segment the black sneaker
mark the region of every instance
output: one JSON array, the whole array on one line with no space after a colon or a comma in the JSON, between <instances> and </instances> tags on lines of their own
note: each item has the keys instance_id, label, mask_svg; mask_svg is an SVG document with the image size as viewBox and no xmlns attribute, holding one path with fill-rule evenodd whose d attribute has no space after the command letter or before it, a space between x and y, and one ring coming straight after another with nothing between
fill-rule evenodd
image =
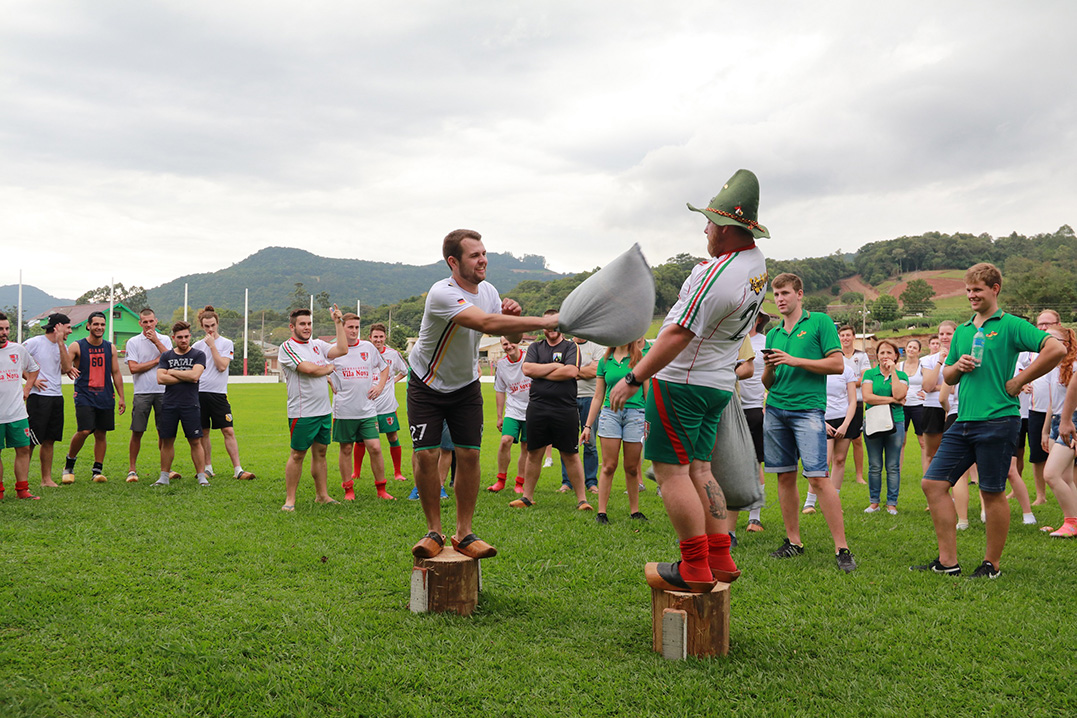
<instances>
[{"instance_id":1,"label":"black sneaker","mask_svg":"<svg viewBox=\"0 0 1077 718\"><path fill-rule=\"evenodd\" d=\"M856 563L853 556L848 548L842 548L837 551L836 558L837 564L839 568L849 574L857 568Z\"/></svg>"},{"instance_id":2,"label":"black sneaker","mask_svg":"<svg viewBox=\"0 0 1077 718\"><path fill-rule=\"evenodd\" d=\"M788 558L798 556L804 553L803 545L794 544L786 537L782 546L778 549L770 554L770 557L777 558Z\"/></svg>"},{"instance_id":3,"label":"black sneaker","mask_svg":"<svg viewBox=\"0 0 1077 718\"><path fill-rule=\"evenodd\" d=\"M630 519L637 520L648 521L647 517L641 512L637 511L630 514Z\"/></svg>"},{"instance_id":4,"label":"black sneaker","mask_svg":"<svg viewBox=\"0 0 1077 718\"><path fill-rule=\"evenodd\" d=\"M730 547L735 549L738 545L737 538L734 532L729 532L730 542L731 542Z\"/></svg>"},{"instance_id":5,"label":"black sneaker","mask_svg":"<svg viewBox=\"0 0 1077 718\"><path fill-rule=\"evenodd\" d=\"M603 525L607 525L610 523L608 517L606 513L596 513L595 519L597 523Z\"/></svg>"},{"instance_id":6,"label":"black sneaker","mask_svg":"<svg viewBox=\"0 0 1077 718\"><path fill-rule=\"evenodd\" d=\"M926 565L918 565L910 566L910 571L931 571L938 574L957 576L961 574L961 569L958 563L951 566L944 566L937 558Z\"/></svg>"},{"instance_id":7,"label":"black sneaker","mask_svg":"<svg viewBox=\"0 0 1077 718\"><path fill-rule=\"evenodd\" d=\"M1001 573L1000 569L998 569L990 562L985 560L971 575L971 578L987 578L994 579L999 577Z\"/></svg>"}]
</instances>

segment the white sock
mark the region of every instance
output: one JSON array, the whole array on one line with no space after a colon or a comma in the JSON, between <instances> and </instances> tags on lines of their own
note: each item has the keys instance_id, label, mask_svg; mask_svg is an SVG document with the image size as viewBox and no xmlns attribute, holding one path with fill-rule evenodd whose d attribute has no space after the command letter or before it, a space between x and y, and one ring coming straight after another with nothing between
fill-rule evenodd
<instances>
[{"instance_id":1,"label":"white sock","mask_svg":"<svg viewBox=\"0 0 1077 718\"><path fill-rule=\"evenodd\" d=\"M207 474L209 473L213 473L213 469L212 464L206 464L204 469Z\"/></svg>"},{"instance_id":2,"label":"white sock","mask_svg":"<svg viewBox=\"0 0 1077 718\"><path fill-rule=\"evenodd\" d=\"M166 484L170 483L169 482L169 476L170 472L162 470L159 477L159 482Z\"/></svg>"},{"instance_id":3,"label":"white sock","mask_svg":"<svg viewBox=\"0 0 1077 718\"><path fill-rule=\"evenodd\" d=\"M199 484L207 484L209 483L205 473L199 473L195 476Z\"/></svg>"},{"instance_id":4,"label":"white sock","mask_svg":"<svg viewBox=\"0 0 1077 718\"><path fill-rule=\"evenodd\" d=\"M758 521L760 520L761 510L760 508L756 508L751 510L749 514L749 521L753 520Z\"/></svg>"},{"instance_id":5,"label":"white sock","mask_svg":"<svg viewBox=\"0 0 1077 718\"><path fill-rule=\"evenodd\" d=\"M809 491L806 496L804 507L814 507L816 504L817 497L815 493Z\"/></svg>"},{"instance_id":6,"label":"white sock","mask_svg":"<svg viewBox=\"0 0 1077 718\"><path fill-rule=\"evenodd\" d=\"M243 474L243 469L242 467L238 465L234 467L234 477L238 477L242 472Z\"/></svg>"},{"instance_id":7,"label":"white sock","mask_svg":"<svg viewBox=\"0 0 1077 718\"><path fill-rule=\"evenodd\" d=\"M1023 524L1032 524L1036 523L1036 519L1033 513L1029 512L1023 514Z\"/></svg>"}]
</instances>

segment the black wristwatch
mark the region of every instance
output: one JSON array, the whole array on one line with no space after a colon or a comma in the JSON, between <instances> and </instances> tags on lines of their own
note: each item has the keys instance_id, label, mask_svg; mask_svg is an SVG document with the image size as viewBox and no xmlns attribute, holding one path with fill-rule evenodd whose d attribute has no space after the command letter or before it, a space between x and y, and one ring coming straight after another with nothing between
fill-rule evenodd
<instances>
[{"instance_id":1,"label":"black wristwatch","mask_svg":"<svg viewBox=\"0 0 1077 718\"><path fill-rule=\"evenodd\" d=\"M638 381L634 375L634 373L630 371L625 377L625 383L630 386L641 386L642 382Z\"/></svg>"}]
</instances>

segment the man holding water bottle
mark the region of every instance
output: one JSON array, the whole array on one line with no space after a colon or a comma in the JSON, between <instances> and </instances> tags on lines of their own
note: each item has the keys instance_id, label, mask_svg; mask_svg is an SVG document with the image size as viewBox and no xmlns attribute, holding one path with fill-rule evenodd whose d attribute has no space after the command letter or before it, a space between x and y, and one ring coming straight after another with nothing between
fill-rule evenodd
<instances>
[{"instance_id":1,"label":"man holding water bottle","mask_svg":"<svg viewBox=\"0 0 1077 718\"><path fill-rule=\"evenodd\" d=\"M1004 495L1007 474L1021 422L1018 396L1023 386L1048 372L1065 356L1065 350L1060 342L1023 319L999 310L997 302L1003 276L993 264L979 263L968 269L965 276L966 292L974 316L955 330L942 372L947 385L965 384L956 422L945 433L921 484L930 508L938 543L939 556L930 563L910 568L957 576L961 572L956 553L956 509L947 491L974 462L979 467L979 488L986 515L986 543L984 560L971 576L975 578L997 578L1000 574L1000 560L1009 529L1010 510ZM1019 352L1038 351L1040 355L1019 375L1013 376Z\"/></svg>"}]
</instances>

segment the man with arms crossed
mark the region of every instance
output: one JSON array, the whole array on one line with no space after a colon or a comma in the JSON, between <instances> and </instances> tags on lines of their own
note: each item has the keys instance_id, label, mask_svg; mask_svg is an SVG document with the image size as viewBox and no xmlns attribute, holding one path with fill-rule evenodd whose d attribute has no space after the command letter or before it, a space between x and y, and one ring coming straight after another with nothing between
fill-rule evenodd
<instances>
[{"instance_id":1,"label":"man with arms crossed","mask_svg":"<svg viewBox=\"0 0 1077 718\"><path fill-rule=\"evenodd\" d=\"M528 442L526 475L522 496L509 504L515 508L528 508L534 504L534 493L541 470L541 462L547 446L552 446L558 450L577 498L577 509L589 512L593 507L586 501L583 466L579 454L579 434L580 428L576 382L579 371L578 345L568 340L556 329L545 329L545 340L529 345L521 372L531 380L526 416L526 425ZM556 315L556 310L547 310L546 316Z\"/></svg>"},{"instance_id":2,"label":"man with arms crossed","mask_svg":"<svg viewBox=\"0 0 1077 718\"><path fill-rule=\"evenodd\" d=\"M311 466L316 492L315 503L337 503L328 495L326 450L332 435L331 407L328 392L328 376L336 370L331 360L348 352L341 312L335 307L332 314L336 327L336 344L331 345L312 336L313 325L310 309L293 310L290 316L291 337L280 346L279 362L284 372L288 397L287 408L290 433L290 452L285 471L286 483L286 501L281 510L294 511L297 490L306 453L313 448Z\"/></svg>"},{"instance_id":3,"label":"man with arms crossed","mask_svg":"<svg viewBox=\"0 0 1077 718\"><path fill-rule=\"evenodd\" d=\"M155 415L161 447L161 470L159 478L152 486L169 486L175 452L175 441L178 428L181 423L189 445L196 478L200 486L210 486L204 471L205 463L201 440L203 435L199 399L199 380L205 369L207 360L203 352L191 346L191 330L189 322L179 321L172 326L173 348L166 351L161 355L156 375L157 380L165 389L160 408Z\"/></svg>"},{"instance_id":4,"label":"man with arms crossed","mask_svg":"<svg viewBox=\"0 0 1077 718\"><path fill-rule=\"evenodd\" d=\"M385 434L390 446L390 453L394 467L394 479L406 482L406 478L402 473L402 448L399 441L399 423L397 415L398 403L395 393L395 384L408 375L408 364L397 350L387 346L387 330L385 324L373 323L370 328L368 337L370 342L378 351L389 368L390 380L374 400L379 434ZM354 446L354 463L351 479L359 478L366 447L365 442L356 442Z\"/></svg>"},{"instance_id":5,"label":"man with arms crossed","mask_svg":"<svg viewBox=\"0 0 1077 718\"><path fill-rule=\"evenodd\" d=\"M340 445L338 460L346 500L355 500L354 479L349 478L354 446L364 446L369 453L378 498L391 500L395 498L387 492L383 458L378 431L376 399L385 388L390 369L372 343L359 339L360 319L355 313L342 314L336 326L343 327L348 352L333 359L335 370L330 379L333 392L333 440ZM338 310L333 313L333 321L337 321Z\"/></svg>"},{"instance_id":6,"label":"man with arms crossed","mask_svg":"<svg viewBox=\"0 0 1077 718\"><path fill-rule=\"evenodd\" d=\"M581 428L586 422L595 395L597 370L599 360L604 357L606 348L580 337L573 337L579 357L579 373L577 377L577 396L576 400ZM597 446L597 432L592 432L582 444L582 463L586 488L592 493L598 493L598 478L599 460ZM562 485L558 490L565 493L571 486L566 461L562 458L561 464L562 472ZM604 402L604 396L599 398Z\"/></svg>"},{"instance_id":7,"label":"man with arms crossed","mask_svg":"<svg viewBox=\"0 0 1077 718\"><path fill-rule=\"evenodd\" d=\"M795 274L785 273L773 279L774 300L783 320L767 334L762 381L768 391L764 420L765 471L778 474L779 502L787 536L782 546L769 555L775 558L788 558L804 554L799 525L799 495L796 476L798 455L803 465L803 473L818 501L834 542L838 567L847 573L855 570L856 564L846 542L843 516L839 496L829 477L827 461L827 437L824 418L826 405L826 374L842 374L846 370L839 339L832 320L824 313L813 313L802 308L803 288L801 279Z\"/></svg>"},{"instance_id":8,"label":"man with arms crossed","mask_svg":"<svg viewBox=\"0 0 1077 718\"><path fill-rule=\"evenodd\" d=\"M28 339L23 345L40 367L39 374L27 398L26 403L32 440L31 459L34 445L40 445L41 485L47 487L59 486L52 480L52 469L55 442L62 441L64 424L64 405L62 393L62 376L70 373L72 368L71 358L66 345L66 338L71 334L70 319L65 314L55 313L48 317L45 334Z\"/></svg>"},{"instance_id":9,"label":"man with arms crossed","mask_svg":"<svg viewBox=\"0 0 1077 718\"><path fill-rule=\"evenodd\" d=\"M152 308L142 308L139 323L143 332L129 339L125 347L126 359L132 377L133 391L131 422L131 437L129 447L129 469L126 480L130 484L139 480L136 466L143 436L148 427L151 409L156 419L161 409L165 387L157 382L157 370L161 355L173 347L170 337L156 332L157 320ZM173 473L170 478L180 478L179 473ZM161 449L160 436L157 443Z\"/></svg>"},{"instance_id":10,"label":"man with arms crossed","mask_svg":"<svg viewBox=\"0 0 1077 718\"><path fill-rule=\"evenodd\" d=\"M645 380L652 377L645 408L648 431L645 441L645 457L651 460L666 510L679 538L681 562L646 563L645 576L650 587L676 591L707 592L719 581L731 582L741 575L729 553L731 540L724 525L728 516L724 494L711 472L711 460L719 421L736 385L735 366L742 343L756 319L764 297L767 280L765 260L754 240L771 236L758 221L759 183L753 172L739 169L704 209L688 208L705 215L708 259L695 266L681 288L677 301L668 314L656 341L632 372L610 390L610 408L617 412Z\"/></svg>"},{"instance_id":11,"label":"man with arms crossed","mask_svg":"<svg viewBox=\"0 0 1077 718\"><path fill-rule=\"evenodd\" d=\"M957 512L948 491L974 463L979 468L979 490L986 517L986 543L984 560L971 576L978 578L997 578L1000 574L1000 562L1009 529L1010 510L1004 494L1010 464L1021 423L1019 394L1025 385L1051 370L1066 354L1064 346L1057 340L1028 322L997 309L1002 277L996 266L982 262L970 268L965 274L966 296L975 315L955 330L942 372L948 386L962 386L957 421L946 431L921 483L930 508L938 544L938 557L927 565L913 566L912 570L926 570L949 575L960 575L956 543ZM1014 376L1017 358L1021 350L1040 353L1025 370ZM985 335L982 362L972 357L973 339L979 330Z\"/></svg>"},{"instance_id":12,"label":"man with arms crossed","mask_svg":"<svg viewBox=\"0 0 1077 718\"><path fill-rule=\"evenodd\" d=\"M32 442L25 401L38 376L39 367L32 355L20 344L8 341L11 326L6 314L0 312L0 450L9 447L15 450L14 470L17 497L21 499L39 499L29 491L28 479ZM0 499L4 498L3 465L0 460Z\"/></svg>"},{"instance_id":13,"label":"man with arms crossed","mask_svg":"<svg viewBox=\"0 0 1077 718\"><path fill-rule=\"evenodd\" d=\"M197 314L199 323L206 336L194 344L193 348L200 351L206 356L207 364L199 381L198 396L202 430L201 440L205 462L205 472L208 477L213 477L210 429L219 429L223 435L225 448L233 466L234 479L251 480L255 478L254 474L243 469L240 462L232 412L227 395L229 366L234 356L234 343L218 333L219 317L212 306L207 306Z\"/></svg>"},{"instance_id":14,"label":"man with arms crossed","mask_svg":"<svg viewBox=\"0 0 1077 718\"><path fill-rule=\"evenodd\" d=\"M511 342L505 337L501 337L501 345L505 355L496 363L494 385L497 410L497 427L502 434L498 452L498 471L495 483L487 488L491 492L499 492L505 488L508 469L511 459L511 446L518 442L521 446L515 482L515 493L523 493L527 462L527 440L526 417L531 381L523 372L523 356L518 343Z\"/></svg>"},{"instance_id":15,"label":"man with arms crossed","mask_svg":"<svg viewBox=\"0 0 1077 718\"><path fill-rule=\"evenodd\" d=\"M103 463L107 447L107 433L115 428L114 410L117 404L121 416L126 409L122 376L118 359L113 344L102 339L106 328L106 317L101 311L94 311L87 319L88 337L72 343L68 349L77 376L74 387L74 398L77 426L77 433L73 436L60 483L71 484L75 481L74 470L78 454L89 435L94 435L94 462L91 475L94 482L103 483L108 480L103 473Z\"/></svg>"},{"instance_id":16,"label":"man with arms crossed","mask_svg":"<svg viewBox=\"0 0 1077 718\"><path fill-rule=\"evenodd\" d=\"M458 467L455 486L457 532L452 541L455 549L475 559L496 556L496 549L472 533L472 520L480 482L479 454L483 417L478 361L478 344L483 334L504 335L517 342L522 332L557 328L557 315L522 318L520 304L510 299L501 300L495 288L485 281L487 265L486 251L478 232L462 229L448 233L443 242L443 255L453 275L434 284L428 292L418 341L409 357L412 368L408 388L408 415L414 450L415 479L429 532L412 549L416 557L433 557L445 546L441 523L440 488L437 465L443 424L446 420L456 450Z\"/></svg>"}]
</instances>

